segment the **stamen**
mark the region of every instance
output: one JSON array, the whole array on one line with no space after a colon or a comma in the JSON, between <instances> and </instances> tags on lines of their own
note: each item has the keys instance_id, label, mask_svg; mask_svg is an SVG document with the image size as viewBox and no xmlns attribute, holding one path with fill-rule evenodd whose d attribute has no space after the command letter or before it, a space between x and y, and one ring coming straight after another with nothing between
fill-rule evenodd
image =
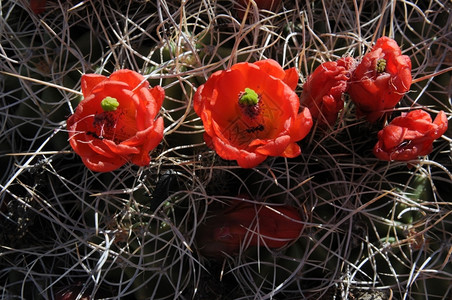
<instances>
[{"instance_id":1,"label":"stamen","mask_svg":"<svg viewBox=\"0 0 452 300\"><path fill-rule=\"evenodd\" d=\"M239 104L248 106L257 105L259 101L259 95L253 90L249 88L245 88L245 91L240 93L239 96Z\"/></svg>"},{"instance_id":2,"label":"stamen","mask_svg":"<svg viewBox=\"0 0 452 300\"><path fill-rule=\"evenodd\" d=\"M114 111L119 107L119 103L116 98L108 97L107 97L101 101L101 106L103 110L104 111Z\"/></svg>"},{"instance_id":3,"label":"stamen","mask_svg":"<svg viewBox=\"0 0 452 300\"><path fill-rule=\"evenodd\" d=\"M377 62L376 69L377 73L381 73L385 71L386 66L386 62L388 62L384 59L381 59L377 60Z\"/></svg>"}]
</instances>

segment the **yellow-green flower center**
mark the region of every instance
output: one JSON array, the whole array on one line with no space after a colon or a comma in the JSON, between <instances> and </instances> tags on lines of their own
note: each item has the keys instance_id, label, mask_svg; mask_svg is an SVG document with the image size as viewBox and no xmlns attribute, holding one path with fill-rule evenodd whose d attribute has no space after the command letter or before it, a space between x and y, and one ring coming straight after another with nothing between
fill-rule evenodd
<instances>
[{"instance_id":1,"label":"yellow-green flower center","mask_svg":"<svg viewBox=\"0 0 452 300\"><path fill-rule=\"evenodd\" d=\"M101 106L104 112L105 111L114 111L119 107L119 103L116 98L109 97L105 97L101 102Z\"/></svg>"},{"instance_id":2,"label":"yellow-green flower center","mask_svg":"<svg viewBox=\"0 0 452 300\"><path fill-rule=\"evenodd\" d=\"M386 60L384 59L379 59L378 61L377 59L376 71L379 73L381 73L385 71L386 65Z\"/></svg>"},{"instance_id":3,"label":"yellow-green flower center","mask_svg":"<svg viewBox=\"0 0 452 300\"><path fill-rule=\"evenodd\" d=\"M247 106L257 105L259 101L259 96L254 90L249 88L245 88L245 91L240 93L239 96L239 104Z\"/></svg>"}]
</instances>

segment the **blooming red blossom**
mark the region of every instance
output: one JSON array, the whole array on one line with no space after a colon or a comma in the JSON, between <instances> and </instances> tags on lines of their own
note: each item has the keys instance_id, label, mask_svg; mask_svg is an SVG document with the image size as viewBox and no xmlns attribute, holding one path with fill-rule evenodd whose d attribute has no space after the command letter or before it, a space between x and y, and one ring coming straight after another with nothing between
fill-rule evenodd
<instances>
[{"instance_id":1,"label":"blooming red blossom","mask_svg":"<svg viewBox=\"0 0 452 300\"><path fill-rule=\"evenodd\" d=\"M67 126L70 144L76 153L80 155L85 165L93 171L104 172L115 170L129 161L140 166L147 166L150 161L149 152L159 144L163 137L163 121L161 117L156 118L164 98L164 90L159 86L150 89L149 84L143 76L131 70L124 69L112 73L108 78L104 76L95 74L86 74L82 76L81 85L84 98L78 106L75 112L67 121Z\"/></svg>"},{"instance_id":2,"label":"blooming red blossom","mask_svg":"<svg viewBox=\"0 0 452 300\"><path fill-rule=\"evenodd\" d=\"M350 57L345 57L333 62L326 62L317 67L304 84L301 99L301 104L309 108L313 118L319 120L320 124L334 124L337 118L339 112L344 106L343 94L347 91L348 83L355 66L355 60Z\"/></svg>"},{"instance_id":3,"label":"blooming red blossom","mask_svg":"<svg viewBox=\"0 0 452 300\"><path fill-rule=\"evenodd\" d=\"M275 206L271 207L264 204L260 205L248 202L236 201L224 211L217 211L204 223L198 228L197 237L197 242L201 253L206 256L215 257L220 257L225 254L232 255L239 253L240 249L245 249L251 246L265 246L269 248L280 248L297 239L300 235L303 227L300 216L296 209L290 206Z\"/></svg>"},{"instance_id":4,"label":"blooming red blossom","mask_svg":"<svg viewBox=\"0 0 452 300\"><path fill-rule=\"evenodd\" d=\"M204 85L200 86L194 95L194 110L202 119L205 130L204 139L209 146L214 148L218 155L224 159L236 160L241 167L246 168L255 167L269 156L297 157L301 152L300 147L295 143L307 135L312 126L312 119L308 108L303 108L299 114L299 98L294 92L298 79L298 75L294 67L285 71L276 61L268 59L252 63L238 63L228 70L215 72Z\"/></svg>"},{"instance_id":5,"label":"blooming red blossom","mask_svg":"<svg viewBox=\"0 0 452 300\"><path fill-rule=\"evenodd\" d=\"M408 113L404 113L390 122L391 123L378 132L378 141L373 150L376 157L382 160L392 161L391 160L405 161L429 154L432 150L432 142L442 136L448 128L448 121L444 112L441 110L433 122L430 116L427 112L420 110L416 110Z\"/></svg>"},{"instance_id":6,"label":"blooming red blossom","mask_svg":"<svg viewBox=\"0 0 452 300\"><path fill-rule=\"evenodd\" d=\"M260 9L272 11L275 11L279 4L280 4L281 0L254 0L259 10ZM238 0L236 3L235 7L237 12L240 19L243 19L245 12L245 10L249 4L250 6L250 10L254 9L253 8L252 5L251 0Z\"/></svg>"},{"instance_id":7,"label":"blooming red blossom","mask_svg":"<svg viewBox=\"0 0 452 300\"><path fill-rule=\"evenodd\" d=\"M381 37L377 41L372 50L364 56L361 62L356 68L354 72L349 86L348 93L353 101L356 105L358 114L365 115L370 122L374 122L384 114L384 110L392 109L409 89L412 83L411 68L411 61L409 57L401 54L401 51L396 41L387 37Z\"/></svg>"}]
</instances>

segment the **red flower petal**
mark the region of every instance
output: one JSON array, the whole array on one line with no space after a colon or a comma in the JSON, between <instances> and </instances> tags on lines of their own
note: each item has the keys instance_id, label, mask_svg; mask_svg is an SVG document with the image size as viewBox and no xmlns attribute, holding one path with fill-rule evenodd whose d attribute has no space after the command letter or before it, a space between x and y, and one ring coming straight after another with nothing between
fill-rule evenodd
<instances>
[{"instance_id":1,"label":"red flower petal","mask_svg":"<svg viewBox=\"0 0 452 300\"><path fill-rule=\"evenodd\" d=\"M286 77L286 73L284 69L279 65L279 63L274 60L270 59L265 59L267 60L263 60L252 63L256 66L261 70L269 75L270 75L278 79L282 80ZM298 74L296 74L296 80L298 83Z\"/></svg>"},{"instance_id":2,"label":"red flower petal","mask_svg":"<svg viewBox=\"0 0 452 300\"><path fill-rule=\"evenodd\" d=\"M301 154L301 150L299 146L297 144L291 143L293 144L289 144L284 151L282 156L289 158L293 158L296 157Z\"/></svg>"},{"instance_id":3,"label":"red flower petal","mask_svg":"<svg viewBox=\"0 0 452 300\"><path fill-rule=\"evenodd\" d=\"M290 89L295 90L298 84L299 78L298 72L297 72L296 68L290 68L286 70L285 71L285 75L283 79L282 79L284 83L286 83L289 87Z\"/></svg>"},{"instance_id":4,"label":"red flower petal","mask_svg":"<svg viewBox=\"0 0 452 300\"><path fill-rule=\"evenodd\" d=\"M292 123L289 126L288 131L290 136L292 136L293 140L300 140L307 136L311 128L313 123L311 114L309 109L307 108L303 108L300 113L296 116Z\"/></svg>"},{"instance_id":5,"label":"red flower petal","mask_svg":"<svg viewBox=\"0 0 452 300\"><path fill-rule=\"evenodd\" d=\"M135 139L141 142L142 149L148 149L148 151L142 151L137 155L132 156L131 162L139 166L147 166L150 162L149 152L153 149L158 146L163 137L164 125L163 118L158 118L154 124L154 127L150 127L146 130L137 133L135 137L134 137L123 143L126 144L134 142L136 145Z\"/></svg>"},{"instance_id":6,"label":"red flower petal","mask_svg":"<svg viewBox=\"0 0 452 300\"><path fill-rule=\"evenodd\" d=\"M382 160L394 160L403 161L415 159L419 156L423 156L429 154L432 150L432 142L442 136L447 129L448 124L446 114L442 111L438 114L433 123L430 116L427 112L420 110L415 110L396 118L388 125L381 130L378 134L378 141L373 150L375 156Z\"/></svg>"},{"instance_id":7,"label":"red flower petal","mask_svg":"<svg viewBox=\"0 0 452 300\"><path fill-rule=\"evenodd\" d=\"M401 50L395 41L387 37L383 37L378 39L371 52L367 53L355 70L349 86L348 92L357 107L358 114L365 115L370 122L374 122L383 115L385 110L392 109L409 89L412 81L411 70L411 61L409 57L405 55L401 55Z\"/></svg>"},{"instance_id":8,"label":"red flower petal","mask_svg":"<svg viewBox=\"0 0 452 300\"><path fill-rule=\"evenodd\" d=\"M164 97L164 90L160 87L149 88L149 84L144 77L137 73L129 70L120 70L113 73L108 78L101 75L91 74L83 75L81 82L82 92L86 98L78 106L74 114L68 118L67 123L70 143L75 152L81 156L83 161L87 167L94 171L103 172L111 171L118 168L129 161L140 166L144 166L150 163L149 152L157 146L163 137L163 118L156 118ZM102 101L108 97L116 99L119 105L115 110L104 111L101 105Z\"/></svg>"},{"instance_id":9,"label":"red flower petal","mask_svg":"<svg viewBox=\"0 0 452 300\"><path fill-rule=\"evenodd\" d=\"M116 160L112 161L110 161L106 160L104 156L91 156L89 157L82 157L82 160L86 167L90 169L91 170L99 172L107 172L115 170L122 166L125 162L125 161Z\"/></svg>"},{"instance_id":10,"label":"red flower petal","mask_svg":"<svg viewBox=\"0 0 452 300\"><path fill-rule=\"evenodd\" d=\"M145 88L149 88L149 83L143 76L138 73L131 70L125 69L121 69L111 74L109 78L112 81L118 81L124 83L128 85L130 90L133 90L138 89L143 87Z\"/></svg>"},{"instance_id":11,"label":"red flower petal","mask_svg":"<svg viewBox=\"0 0 452 300\"><path fill-rule=\"evenodd\" d=\"M298 75L295 69L284 71L278 63L272 60L265 60L254 63L241 63L234 65L231 69L214 73L205 84L199 87L194 98L194 110L202 119L205 130L205 138L207 145L214 148L218 155L225 159L237 161L240 166L246 168L255 167L269 156L277 156L294 157L300 153L299 148L295 143L307 135L312 125L312 121L308 108L299 113L299 100L294 90L298 80ZM248 88L256 92L259 96L259 102L246 108L239 103L240 95Z\"/></svg>"},{"instance_id":12,"label":"red flower petal","mask_svg":"<svg viewBox=\"0 0 452 300\"><path fill-rule=\"evenodd\" d=\"M105 76L97 74L84 74L81 79L81 89L83 94L85 98L89 96L94 87L96 86L107 79Z\"/></svg>"}]
</instances>

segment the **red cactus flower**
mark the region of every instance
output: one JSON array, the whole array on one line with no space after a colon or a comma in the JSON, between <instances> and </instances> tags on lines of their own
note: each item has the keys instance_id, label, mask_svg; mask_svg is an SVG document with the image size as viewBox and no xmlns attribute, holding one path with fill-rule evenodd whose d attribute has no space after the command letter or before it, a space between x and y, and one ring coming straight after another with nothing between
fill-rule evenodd
<instances>
[{"instance_id":1,"label":"red cactus flower","mask_svg":"<svg viewBox=\"0 0 452 300\"><path fill-rule=\"evenodd\" d=\"M150 89L149 84L144 77L133 71L124 69L114 72L108 78L104 76L95 74L86 74L82 76L81 85L84 99L78 106L75 112L67 121L67 128L69 132L69 142L76 153L80 155L85 165L93 171L104 172L115 170L129 161L140 166L147 166L150 161L149 152L159 144L163 137L163 121L162 117L156 118L162 104L164 96L164 90L159 86Z\"/></svg>"},{"instance_id":2,"label":"red cactus flower","mask_svg":"<svg viewBox=\"0 0 452 300\"><path fill-rule=\"evenodd\" d=\"M269 156L297 157L301 152L300 148L296 143L307 135L312 126L312 119L309 111L306 107L299 112L299 99L294 91L298 80L298 75L294 67L285 71L276 61L268 59L254 63L239 63L224 71L218 71L211 76L204 85L200 86L194 96L194 110L202 119L205 130L204 139L209 146L214 148L218 155L224 159L231 160L236 160L241 167L246 168L255 167Z\"/></svg>"},{"instance_id":3,"label":"red cactus flower","mask_svg":"<svg viewBox=\"0 0 452 300\"><path fill-rule=\"evenodd\" d=\"M294 207L286 206L276 206L272 207L264 205L259 205L248 202L236 201L226 210L217 212L198 228L197 237L197 242L201 253L206 256L213 257L222 257L224 254L231 255L239 253L240 249L245 249L251 246L265 246L269 248L280 248L297 239L300 235L303 227L299 213Z\"/></svg>"},{"instance_id":4,"label":"red cactus flower","mask_svg":"<svg viewBox=\"0 0 452 300\"><path fill-rule=\"evenodd\" d=\"M263 10L275 11L276 9L279 5L281 1L282 0L254 0L258 8L258 9ZM235 8L237 12L239 19L243 19L247 6L250 5L252 11L252 9L253 9L251 5L252 5L251 0L238 0L236 3Z\"/></svg>"},{"instance_id":5,"label":"red cactus flower","mask_svg":"<svg viewBox=\"0 0 452 300\"><path fill-rule=\"evenodd\" d=\"M34 14L38 15L44 12L45 12L46 6L46 0L30 0L30 7Z\"/></svg>"},{"instance_id":6,"label":"red cactus flower","mask_svg":"<svg viewBox=\"0 0 452 300\"><path fill-rule=\"evenodd\" d=\"M374 122L384 114L384 110L392 109L409 89L412 83L411 68L411 61L409 57L401 54L401 51L396 41L387 37L381 37L377 41L371 52L367 53L355 70L350 83L348 93L356 105L358 114L365 115L370 122Z\"/></svg>"},{"instance_id":7,"label":"red cactus flower","mask_svg":"<svg viewBox=\"0 0 452 300\"><path fill-rule=\"evenodd\" d=\"M376 157L380 159L389 161L394 160L401 161L405 161L429 154L432 150L432 142L442 136L448 128L448 121L444 112L441 110L433 122L430 116L427 112L420 110L416 110L408 113L403 113L400 117L396 117L391 123L382 129L378 134L378 141L373 150Z\"/></svg>"},{"instance_id":8,"label":"red cactus flower","mask_svg":"<svg viewBox=\"0 0 452 300\"><path fill-rule=\"evenodd\" d=\"M343 94L347 91L348 83L355 66L355 60L350 57L345 57L333 62L326 62L321 64L308 78L303 87L303 91L301 97L301 104L309 108L313 118L318 120L321 124L326 124L333 125L337 119L338 113L344 106Z\"/></svg>"}]
</instances>

